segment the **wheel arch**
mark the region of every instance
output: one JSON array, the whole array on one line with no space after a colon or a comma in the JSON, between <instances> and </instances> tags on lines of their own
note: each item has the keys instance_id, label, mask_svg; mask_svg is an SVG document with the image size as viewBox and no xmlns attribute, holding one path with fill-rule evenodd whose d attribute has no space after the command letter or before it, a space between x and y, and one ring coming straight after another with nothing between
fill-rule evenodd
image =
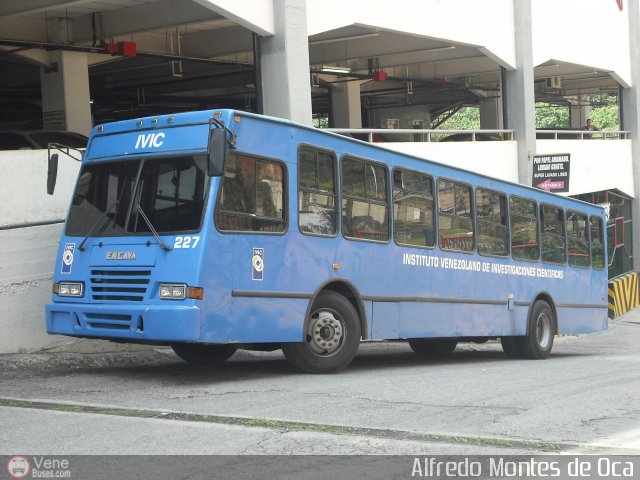
<instances>
[{"instance_id":1,"label":"wheel arch","mask_svg":"<svg viewBox=\"0 0 640 480\"><path fill-rule=\"evenodd\" d=\"M346 298L354 307L358 315L361 328L361 338L364 339L368 338L368 325L366 312L362 298L357 288L349 281L345 279L338 278L329 280L320 286L314 293L307 308L303 332L306 331L307 323L311 313L311 309L318 296L324 291L330 290L340 294Z\"/></svg>"},{"instance_id":2,"label":"wheel arch","mask_svg":"<svg viewBox=\"0 0 640 480\"><path fill-rule=\"evenodd\" d=\"M550 307L552 311L554 324L554 330L553 334L557 334L559 330L558 323L559 322L558 318L557 309L552 297L548 292L544 291L539 293L533 300L530 306L527 321L527 330L528 332L529 322L531 322L531 317L535 303L541 300L546 302Z\"/></svg>"}]
</instances>

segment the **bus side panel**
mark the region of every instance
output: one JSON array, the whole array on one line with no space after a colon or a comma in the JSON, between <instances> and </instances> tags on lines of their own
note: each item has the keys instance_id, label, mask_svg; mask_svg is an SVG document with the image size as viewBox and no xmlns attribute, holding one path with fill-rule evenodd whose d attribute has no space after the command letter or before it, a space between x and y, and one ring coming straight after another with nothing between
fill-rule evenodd
<instances>
[{"instance_id":1,"label":"bus side panel","mask_svg":"<svg viewBox=\"0 0 640 480\"><path fill-rule=\"evenodd\" d=\"M303 342L303 327L305 316L309 301L305 299L259 298L234 298L231 303L231 313L228 320L232 337L228 340L232 343L258 343Z\"/></svg>"},{"instance_id":2,"label":"bus side panel","mask_svg":"<svg viewBox=\"0 0 640 480\"><path fill-rule=\"evenodd\" d=\"M229 321L229 314L231 302L231 288L233 273L233 249L234 237L229 235L220 235L212 225L208 228L212 230L203 261L201 279L201 285L204 289L204 297L202 301L202 319L200 335L200 342L221 343L228 343L233 333Z\"/></svg>"},{"instance_id":3,"label":"bus side panel","mask_svg":"<svg viewBox=\"0 0 640 480\"><path fill-rule=\"evenodd\" d=\"M597 309L558 307L558 334L576 334L591 333L603 330L608 328L607 310L602 308Z\"/></svg>"},{"instance_id":4,"label":"bus side panel","mask_svg":"<svg viewBox=\"0 0 640 480\"><path fill-rule=\"evenodd\" d=\"M510 333L511 318L515 316L513 311L509 311L506 305L481 305L438 303L403 302L400 307L400 315L401 321L400 338L445 337L478 336L497 336Z\"/></svg>"}]
</instances>

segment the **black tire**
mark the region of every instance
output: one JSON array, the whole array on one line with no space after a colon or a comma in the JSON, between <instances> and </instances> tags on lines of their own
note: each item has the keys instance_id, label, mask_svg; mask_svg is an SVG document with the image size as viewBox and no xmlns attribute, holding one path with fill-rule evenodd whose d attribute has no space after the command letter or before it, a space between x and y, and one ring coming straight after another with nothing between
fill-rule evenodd
<instances>
[{"instance_id":1,"label":"black tire","mask_svg":"<svg viewBox=\"0 0 640 480\"><path fill-rule=\"evenodd\" d=\"M538 300L533 304L529 318L527 335L519 338L519 344L523 358L532 359L544 359L548 357L551 352L556 331L556 319L550 306L546 301Z\"/></svg>"},{"instance_id":2,"label":"black tire","mask_svg":"<svg viewBox=\"0 0 640 480\"><path fill-rule=\"evenodd\" d=\"M360 319L353 305L344 296L332 291L324 291L319 294L310 310L310 315L305 325L305 341L301 343L287 343L282 345L282 349L287 360L296 368L307 373L334 373L348 366L356 355L359 347L361 335Z\"/></svg>"},{"instance_id":3,"label":"black tire","mask_svg":"<svg viewBox=\"0 0 640 480\"><path fill-rule=\"evenodd\" d=\"M226 344L220 345L208 345L192 343L185 343L181 344L176 344L172 345L173 351L182 359L188 363L198 365L218 365L223 363L234 354L237 348L235 345Z\"/></svg>"},{"instance_id":4,"label":"black tire","mask_svg":"<svg viewBox=\"0 0 640 480\"><path fill-rule=\"evenodd\" d=\"M500 337L502 348L507 357L515 359L520 359L524 357L520 348L520 337L511 336Z\"/></svg>"},{"instance_id":5,"label":"black tire","mask_svg":"<svg viewBox=\"0 0 640 480\"><path fill-rule=\"evenodd\" d=\"M458 342L454 339L442 338L416 338L408 340L409 345L414 352L422 355L431 356L441 356L448 355L454 352Z\"/></svg>"}]
</instances>

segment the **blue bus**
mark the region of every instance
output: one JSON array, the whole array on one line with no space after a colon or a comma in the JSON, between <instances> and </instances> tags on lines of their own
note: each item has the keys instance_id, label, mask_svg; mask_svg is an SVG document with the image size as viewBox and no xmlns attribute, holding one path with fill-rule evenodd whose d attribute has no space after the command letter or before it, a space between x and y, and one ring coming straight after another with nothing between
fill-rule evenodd
<instances>
[{"instance_id":1,"label":"blue bus","mask_svg":"<svg viewBox=\"0 0 640 480\"><path fill-rule=\"evenodd\" d=\"M48 333L125 342L170 345L178 356L190 363L221 364L238 349L281 350L298 370L315 373L334 372L348 366L363 340L406 340L415 352L426 355L450 354L459 342L499 339L508 357L542 359L550 354L555 334L580 334L607 329L607 266L604 209L593 205L399 153L350 138L281 120L238 111L222 110L185 113L111 123L94 127L85 153L58 251L51 302L45 307Z\"/></svg>"}]
</instances>

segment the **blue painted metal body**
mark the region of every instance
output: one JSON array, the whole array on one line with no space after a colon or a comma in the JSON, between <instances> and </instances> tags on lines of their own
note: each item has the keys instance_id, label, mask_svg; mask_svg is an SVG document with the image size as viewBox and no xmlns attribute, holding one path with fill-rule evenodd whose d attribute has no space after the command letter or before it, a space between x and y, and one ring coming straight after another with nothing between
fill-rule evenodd
<instances>
[{"instance_id":1,"label":"blue painted metal body","mask_svg":"<svg viewBox=\"0 0 640 480\"><path fill-rule=\"evenodd\" d=\"M220 118L237 136L237 153L286 161L287 225L285 234L253 233L231 234L218 231L214 224L214 214L221 178L212 177L201 231L161 237L166 244L174 246L177 237L199 236L197 248L162 250L153 236L89 237L82 252L77 249L83 238L62 236L53 281L82 281L86 288L85 296L75 299L54 296L46 308L48 333L143 342L269 343L302 341L305 321L310 303L321 287L335 281L353 285L360 300L367 340L424 337L465 337L525 335L530 305L540 295L548 295L558 316L558 333L587 333L607 328L607 271L486 257L476 254L397 246L392 239L386 243L346 240L341 233L332 238L303 235L298 228L297 201L297 153L301 143L335 151L338 160L345 154L385 162L391 170L395 165L426 172L436 178L442 176L510 194L515 194L605 218L599 207L385 150L373 145L267 117L222 110ZM175 115L171 124L166 117L158 117L155 126L150 118L103 125L103 131L93 130L83 163L102 162L130 158L152 158L176 154L207 152L211 111ZM118 272L145 271L150 282L142 301L91 301L90 279L106 267ZM160 300L157 287L163 282L180 283L204 288L203 300ZM257 282L252 275L252 259L255 248L263 249L263 279ZM135 260L106 260L107 251L135 251ZM65 245L75 244L70 273L62 273ZM505 267L518 269L505 274Z\"/></svg>"}]
</instances>

